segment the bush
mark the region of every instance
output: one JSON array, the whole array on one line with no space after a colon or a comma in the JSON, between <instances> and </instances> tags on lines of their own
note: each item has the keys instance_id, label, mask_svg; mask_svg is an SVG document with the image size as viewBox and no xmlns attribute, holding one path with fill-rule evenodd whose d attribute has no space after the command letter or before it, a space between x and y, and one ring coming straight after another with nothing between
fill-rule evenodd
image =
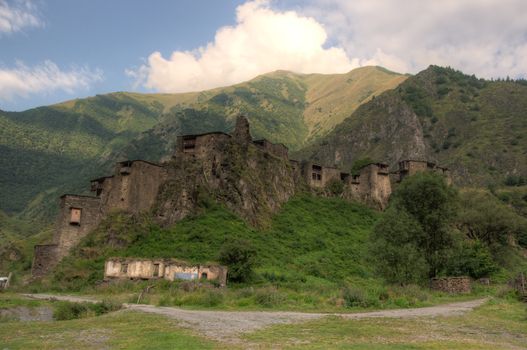
<instances>
[{"instance_id":1,"label":"bush","mask_svg":"<svg viewBox=\"0 0 527 350\"><path fill-rule=\"evenodd\" d=\"M244 282L250 280L253 274L253 269L256 263L256 251L250 242L246 240L238 240L224 244L220 252L219 259L220 262L228 267L228 280L236 282Z\"/></svg>"},{"instance_id":2,"label":"bush","mask_svg":"<svg viewBox=\"0 0 527 350\"><path fill-rule=\"evenodd\" d=\"M527 184L527 178L520 176L508 175L503 183L507 186L522 186Z\"/></svg>"},{"instance_id":3,"label":"bush","mask_svg":"<svg viewBox=\"0 0 527 350\"><path fill-rule=\"evenodd\" d=\"M200 306L201 305L208 307L212 307L220 305L224 300L224 295L222 291L215 289L210 289L201 294Z\"/></svg>"},{"instance_id":4,"label":"bush","mask_svg":"<svg viewBox=\"0 0 527 350\"><path fill-rule=\"evenodd\" d=\"M342 292L342 294L346 307L360 307L365 306L366 302L366 296L363 290L357 288L351 287L345 287Z\"/></svg>"},{"instance_id":5,"label":"bush","mask_svg":"<svg viewBox=\"0 0 527 350\"><path fill-rule=\"evenodd\" d=\"M260 305L266 307L271 307L279 305L285 302L286 298L284 294L279 292L275 287L267 287L269 288L258 289L255 293L255 302Z\"/></svg>"},{"instance_id":6,"label":"bush","mask_svg":"<svg viewBox=\"0 0 527 350\"><path fill-rule=\"evenodd\" d=\"M404 211L401 211L394 207L390 207L385 213L383 217L377 224L372 232L369 253L374 266L377 272L389 282L406 284L413 283L419 283L425 279L429 270L429 266L425 258L423 250L419 249L415 242L420 239L424 234L417 221Z\"/></svg>"},{"instance_id":7,"label":"bush","mask_svg":"<svg viewBox=\"0 0 527 350\"><path fill-rule=\"evenodd\" d=\"M488 247L479 241L464 241L458 249L453 254L446 269L446 274L452 276L462 276L467 275L475 279L486 277L498 269Z\"/></svg>"},{"instance_id":8,"label":"bush","mask_svg":"<svg viewBox=\"0 0 527 350\"><path fill-rule=\"evenodd\" d=\"M58 321L62 320L66 320L77 319L82 317L86 317L88 311L88 307L87 303L58 302L54 307L53 318Z\"/></svg>"},{"instance_id":9,"label":"bush","mask_svg":"<svg viewBox=\"0 0 527 350\"><path fill-rule=\"evenodd\" d=\"M93 316L99 316L109 312L118 310L121 308L121 304L106 300L99 303L79 303L63 301L58 302L54 305L53 318L58 321L63 320L68 320L81 318Z\"/></svg>"},{"instance_id":10,"label":"bush","mask_svg":"<svg viewBox=\"0 0 527 350\"><path fill-rule=\"evenodd\" d=\"M344 190L344 185L343 181L342 181L335 179L328 183L326 187L329 193L335 196L338 196L342 194Z\"/></svg>"}]
</instances>

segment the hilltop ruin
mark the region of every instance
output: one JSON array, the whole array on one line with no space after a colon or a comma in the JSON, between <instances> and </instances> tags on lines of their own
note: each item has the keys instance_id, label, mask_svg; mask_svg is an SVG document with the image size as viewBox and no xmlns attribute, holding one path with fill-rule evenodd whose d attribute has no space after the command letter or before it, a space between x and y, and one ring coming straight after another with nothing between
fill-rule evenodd
<instances>
[{"instance_id":1,"label":"hilltop ruin","mask_svg":"<svg viewBox=\"0 0 527 350\"><path fill-rule=\"evenodd\" d=\"M392 184L420 171L432 171L448 174L447 169L439 167L430 162L415 160L400 161L398 170L390 172L387 164L371 163L361 168L359 174L353 175L335 167L329 167L311 162L290 160L287 147L264 139L252 140L248 119L239 116L233 133L213 132L196 135L185 135L177 137L176 148L171 160L162 164L157 164L142 160L131 160L117 163L113 175L91 180L91 190L95 196L65 194L60 199L60 209L51 245L36 245L32 271L33 277L42 277L50 271L90 232L94 230L111 211L118 210L137 214L148 212L162 225L171 225L197 211L207 200L221 203L253 225L264 225L275 212L297 192L308 191L321 195L338 195L346 199L360 201L381 210L386 207L392 191ZM338 194L330 190L335 184L341 189Z\"/></svg>"}]
</instances>

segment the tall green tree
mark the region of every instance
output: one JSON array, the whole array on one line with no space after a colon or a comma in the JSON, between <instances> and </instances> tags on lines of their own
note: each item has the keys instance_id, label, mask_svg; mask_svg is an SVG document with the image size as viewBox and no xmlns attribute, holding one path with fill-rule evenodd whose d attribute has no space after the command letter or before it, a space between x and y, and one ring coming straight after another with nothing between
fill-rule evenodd
<instances>
[{"instance_id":1,"label":"tall green tree","mask_svg":"<svg viewBox=\"0 0 527 350\"><path fill-rule=\"evenodd\" d=\"M431 277L438 275L445 267L454 244L451 226L456 215L457 191L447 184L443 176L432 173L419 173L404 180L393 194L390 205L380 222L376 226L372 235L371 251L379 271L388 281L404 283L413 282L422 279L425 274Z\"/></svg>"},{"instance_id":2,"label":"tall green tree","mask_svg":"<svg viewBox=\"0 0 527 350\"><path fill-rule=\"evenodd\" d=\"M488 245L493 250L500 246L507 245L510 239L519 239L523 231L527 231L527 220L514 212L512 209L487 192L475 190L471 190L461 193L461 207L457 222L458 228L470 238L474 240L480 240Z\"/></svg>"},{"instance_id":3,"label":"tall green tree","mask_svg":"<svg viewBox=\"0 0 527 350\"><path fill-rule=\"evenodd\" d=\"M423 172L408 178L403 181L394 193L393 204L402 211L406 211L416 220L423 231L424 235L416 238L416 243L420 249L424 250L425 257L430 267L429 276L434 277L441 271L447 261L449 252L453 245L453 240L451 226L456 216L458 195L456 190L451 186L447 184L444 177L435 173Z\"/></svg>"},{"instance_id":4,"label":"tall green tree","mask_svg":"<svg viewBox=\"0 0 527 350\"><path fill-rule=\"evenodd\" d=\"M376 225L372 234L370 247L369 251L372 258L377 273L379 274L389 282L405 284L418 283L428 276L429 266L425 258L424 251L417 246L416 241L424 239L424 234L418 222L410 215L405 211L392 206L385 212L383 217Z\"/></svg>"}]
</instances>

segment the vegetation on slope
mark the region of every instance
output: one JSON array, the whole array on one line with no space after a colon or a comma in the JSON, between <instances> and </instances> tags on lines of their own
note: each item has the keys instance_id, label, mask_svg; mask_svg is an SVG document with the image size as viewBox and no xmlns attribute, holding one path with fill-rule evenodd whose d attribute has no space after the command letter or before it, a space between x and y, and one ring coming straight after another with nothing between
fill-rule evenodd
<instances>
[{"instance_id":1,"label":"vegetation on slope","mask_svg":"<svg viewBox=\"0 0 527 350\"><path fill-rule=\"evenodd\" d=\"M475 279L491 276L501 268L503 273L507 272L510 278L527 269L527 261L522 256L527 250L524 239L527 232L527 219L522 217L487 193L473 190L463 191L460 196L455 189L448 185L442 176L432 173L421 173L405 179L392 195L390 205L373 230L370 249L372 259L379 274L392 283L422 283L431 278L443 275L450 276L469 276Z\"/></svg>"},{"instance_id":2,"label":"vegetation on slope","mask_svg":"<svg viewBox=\"0 0 527 350\"><path fill-rule=\"evenodd\" d=\"M200 215L186 219L167 229L160 228L144 218L136 218L117 213L104 222L96 231L88 236L71 257L65 259L56 273L55 278L73 287L81 285L92 284L103 278L104 259L110 256L132 256L182 259L196 263L218 260L222 246L236 240L244 240L251 243L257 254L259 278L292 280L320 279L336 283L352 276L365 278L371 277L369 268L364 261L364 245L377 216L375 212L361 205L349 203L340 199L320 198L303 195L290 200L273 219L270 228L260 231L252 228L221 206L211 205Z\"/></svg>"}]
</instances>

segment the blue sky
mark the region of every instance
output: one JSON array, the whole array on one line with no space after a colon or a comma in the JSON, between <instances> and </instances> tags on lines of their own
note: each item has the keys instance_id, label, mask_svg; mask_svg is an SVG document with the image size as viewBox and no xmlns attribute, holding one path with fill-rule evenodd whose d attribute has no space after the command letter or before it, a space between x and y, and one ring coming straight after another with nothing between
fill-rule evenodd
<instances>
[{"instance_id":1,"label":"blue sky","mask_svg":"<svg viewBox=\"0 0 527 350\"><path fill-rule=\"evenodd\" d=\"M57 91L50 93L42 92L25 97L15 97L8 101L0 101L0 110L19 110L81 96L114 91L131 90L134 80L124 74L125 69L140 65L143 59L156 50L168 55L174 50L191 50L199 44L213 40L216 28L235 23L235 7L243 1L208 1L204 0L162 1L92 0L88 1L68 0L36 1L37 13L42 22L42 27L25 27L22 31L0 35L0 67L14 67L17 61L21 61L26 65L32 67L48 60L65 70L72 68L85 67L91 70L102 70L103 79L90 85L88 89L77 89L72 93ZM133 90L144 91L140 86Z\"/></svg>"},{"instance_id":2,"label":"blue sky","mask_svg":"<svg viewBox=\"0 0 527 350\"><path fill-rule=\"evenodd\" d=\"M447 65L483 77L526 77L527 66L527 2L520 0L309 0L189 1L90 0L0 0L0 110L21 110L75 98L116 91L163 92L195 91L233 84L273 70L285 69L303 73L343 73L363 65L379 65L403 73L415 73L431 64Z\"/></svg>"}]
</instances>

